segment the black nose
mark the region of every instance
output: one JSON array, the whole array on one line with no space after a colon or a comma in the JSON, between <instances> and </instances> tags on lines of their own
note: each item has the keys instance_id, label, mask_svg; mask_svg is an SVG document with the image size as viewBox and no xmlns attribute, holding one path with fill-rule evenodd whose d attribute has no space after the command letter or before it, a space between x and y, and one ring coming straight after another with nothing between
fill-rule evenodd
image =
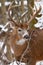
<instances>
[{"instance_id":1,"label":"black nose","mask_svg":"<svg viewBox=\"0 0 43 65\"><path fill-rule=\"evenodd\" d=\"M29 35L25 35L24 38L28 39L29 37Z\"/></svg>"}]
</instances>

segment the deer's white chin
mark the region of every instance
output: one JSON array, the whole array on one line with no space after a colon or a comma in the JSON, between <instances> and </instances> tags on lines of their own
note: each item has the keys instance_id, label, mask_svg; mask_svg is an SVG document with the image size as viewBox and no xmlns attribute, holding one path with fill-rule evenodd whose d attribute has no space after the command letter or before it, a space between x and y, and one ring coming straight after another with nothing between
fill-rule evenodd
<instances>
[{"instance_id":1,"label":"deer's white chin","mask_svg":"<svg viewBox=\"0 0 43 65\"><path fill-rule=\"evenodd\" d=\"M26 39L25 41L25 39L21 39L17 41L16 42L17 45L21 45L25 44Z\"/></svg>"}]
</instances>

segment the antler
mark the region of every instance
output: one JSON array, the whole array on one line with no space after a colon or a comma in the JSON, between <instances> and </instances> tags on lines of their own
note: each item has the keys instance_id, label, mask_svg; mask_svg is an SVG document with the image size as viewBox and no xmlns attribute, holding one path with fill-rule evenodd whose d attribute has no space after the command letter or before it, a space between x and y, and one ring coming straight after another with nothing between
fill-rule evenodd
<instances>
[{"instance_id":1,"label":"antler","mask_svg":"<svg viewBox=\"0 0 43 65\"><path fill-rule=\"evenodd\" d=\"M33 14L30 18L28 22L28 26L29 24L38 14L41 10L41 6L38 11L37 9L36 11L37 12ZM31 5L29 5L32 11L34 10L32 8Z\"/></svg>"},{"instance_id":2,"label":"antler","mask_svg":"<svg viewBox=\"0 0 43 65\"><path fill-rule=\"evenodd\" d=\"M13 8L21 6L22 5L18 5L12 6L12 5L14 1L9 5L8 12L8 14L11 20L15 25L20 27L22 24L19 23L19 24L14 20L10 14L10 10L12 10L12 8ZM41 6L38 11L37 9L36 12L36 13L32 15L27 23L29 26L29 24L37 15L41 10ZM28 12L29 11L25 11L21 16L22 19ZM33 13L33 9L29 3L29 6L31 9Z\"/></svg>"},{"instance_id":3,"label":"antler","mask_svg":"<svg viewBox=\"0 0 43 65\"><path fill-rule=\"evenodd\" d=\"M21 26L19 22L19 24L17 23L16 22L12 17L10 14L10 10L12 10L12 8L19 7L19 5L12 6L12 5L14 1L9 5L8 12L8 14L11 20L16 26L20 27Z\"/></svg>"},{"instance_id":4,"label":"antler","mask_svg":"<svg viewBox=\"0 0 43 65\"><path fill-rule=\"evenodd\" d=\"M29 18L28 24L36 17L41 10L41 6L38 11L36 7L36 13L31 16L30 14L30 20ZM26 11L21 15L21 20L28 12L28 10ZM32 11L33 14L34 12L34 11L31 5L29 3L29 6Z\"/></svg>"}]
</instances>

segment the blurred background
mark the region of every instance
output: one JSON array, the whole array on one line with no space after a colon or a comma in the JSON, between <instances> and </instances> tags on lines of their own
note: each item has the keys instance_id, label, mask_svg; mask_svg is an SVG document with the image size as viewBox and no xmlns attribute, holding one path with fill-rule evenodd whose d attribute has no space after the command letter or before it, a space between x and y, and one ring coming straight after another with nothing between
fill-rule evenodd
<instances>
[{"instance_id":1,"label":"blurred background","mask_svg":"<svg viewBox=\"0 0 43 65\"><path fill-rule=\"evenodd\" d=\"M35 17L35 18L32 22L31 24L30 22L30 27L33 28L34 27L38 28L43 29L43 0L4 0L0 0L0 26L1 27L3 28L3 26L1 26L1 25L5 25L6 23L10 21L9 14L8 16L8 11L9 5L13 2L11 1L15 1L14 2L12 6L18 5L16 6L18 7L13 8L10 12L11 15L14 20L18 23L21 22L19 23L28 22L30 18L29 14L30 15L31 12L31 16L36 10L37 7L37 11L40 7L41 5L41 10L37 17ZM41 62L36 63L36 65L43 65L43 61L39 61ZM34 11L33 13L28 4L31 4L32 7ZM10 64L12 65L17 65L16 62L16 61L12 63ZM3 43L0 39L0 47L1 49L1 44L3 44ZM4 64L0 61L0 65L2 65ZM21 65L25 65L25 63L24 63ZM2 63L2 64L1 64L1 63Z\"/></svg>"}]
</instances>

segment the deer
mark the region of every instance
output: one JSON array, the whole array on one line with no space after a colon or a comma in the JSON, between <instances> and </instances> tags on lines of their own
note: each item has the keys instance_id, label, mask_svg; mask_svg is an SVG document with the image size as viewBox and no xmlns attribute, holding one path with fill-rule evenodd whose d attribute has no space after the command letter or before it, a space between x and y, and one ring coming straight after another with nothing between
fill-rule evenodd
<instances>
[{"instance_id":1,"label":"deer","mask_svg":"<svg viewBox=\"0 0 43 65\"><path fill-rule=\"evenodd\" d=\"M7 39L6 44L8 44L10 48L9 51L12 47L13 52L12 55L13 56L9 59L9 56L7 57L9 60L14 60L14 58L18 61L27 63L29 65L35 65L37 61L42 60L43 60L43 30L36 29L36 28L33 30L29 29L29 23L36 17L39 12L40 12L41 8L38 9L40 10L37 10L35 14L32 15L27 23L23 22L25 23L19 23L19 24L16 22L15 21L10 14L10 9L11 11L13 7L12 6L12 2L9 6L8 10L8 14L10 18L11 22L13 22L14 26L14 28L12 32L7 34L8 35ZM8 53L7 53L8 55L10 54ZM17 7L16 5L15 7ZM32 8L32 7L31 6L31 8ZM24 15L23 14L23 16L24 16ZM6 56L7 56L7 55L6 54Z\"/></svg>"}]
</instances>

